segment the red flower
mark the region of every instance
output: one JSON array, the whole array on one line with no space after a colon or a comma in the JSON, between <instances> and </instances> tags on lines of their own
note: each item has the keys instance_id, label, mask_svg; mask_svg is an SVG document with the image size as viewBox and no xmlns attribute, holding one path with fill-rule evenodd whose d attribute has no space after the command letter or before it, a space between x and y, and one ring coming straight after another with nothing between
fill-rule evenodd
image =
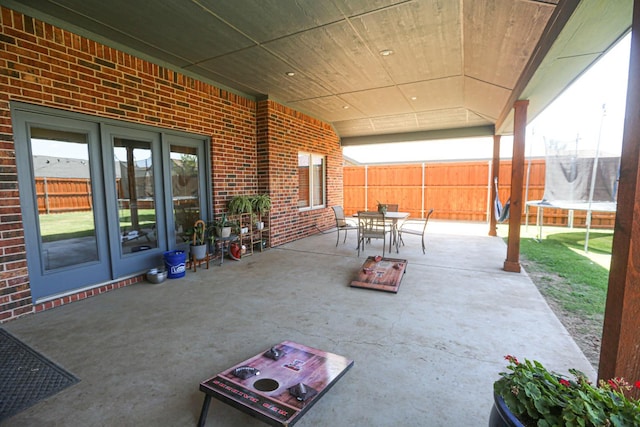
<instances>
[{"instance_id":1,"label":"red flower","mask_svg":"<svg viewBox=\"0 0 640 427\"><path fill-rule=\"evenodd\" d=\"M559 381L560 384L564 386L568 387L570 386L570 382L568 380L561 378Z\"/></svg>"},{"instance_id":2,"label":"red flower","mask_svg":"<svg viewBox=\"0 0 640 427\"><path fill-rule=\"evenodd\" d=\"M520 364L519 363L516 357L511 355L507 355L503 357L508 361L514 363L516 365Z\"/></svg>"},{"instance_id":3,"label":"red flower","mask_svg":"<svg viewBox=\"0 0 640 427\"><path fill-rule=\"evenodd\" d=\"M607 381L610 387L614 390L616 390L618 388L618 384L612 379L611 379Z\"/></svg>"},{"instance_id":4,"label":"red flower","mask_svg":"<svg viewBox=\"0 0 640 427\"><path fill-rule=\"evenodd\" d=\"M636 381L635 383L635 387L639 389L640 389L640 381Z\"/></svg>"}]
</instances>

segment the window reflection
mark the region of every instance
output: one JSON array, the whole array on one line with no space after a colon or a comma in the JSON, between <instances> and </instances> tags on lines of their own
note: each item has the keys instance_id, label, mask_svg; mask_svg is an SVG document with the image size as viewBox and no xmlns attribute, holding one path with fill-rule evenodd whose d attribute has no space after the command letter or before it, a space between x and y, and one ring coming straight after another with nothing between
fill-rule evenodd
<instances>
[{"instance_id":1,"label":"window reflection","mask_svg":"<svg viewBox=\"0 0 640 427\"><path fill-rule=\"evenodd\" d=\"M325 160L324 156L307 153L298 153L298 207L302 209L309 208L317 208L325 205L325 187L326 183L325 176Z\"/></svg>"},{"instance_id":2,"label":"window reflection","mask_svg":"<svg viewBox=\"0 0 640 427\"><path fill-rule=\"evenodd\" d=\"M194 147L171 145L170 150L172 188L174 221L176 229L176 243L181 245L185 240L185 231L192 227L196 220L201 219L200 204L200 196L198 164L197 149Z\"/></svg>"},{"instance_id":3,"label":"window reflection","mask_svg":"<svg viewBox=\"0 0 640 427\"><path fill-rule=\"evenodd\" d=\"M65 132L41 128L32 128L30 141L36 193L42 262L43 268L47 271L99 260L98 256L92 196L92 188L89 159L87 136L81 133Z\"/></svg>"},{"instance_id":4,"label":"window reflection","mask_svg":"<svg viewBox=\"0 0 640 427\"><path fill-rule=\"evenodd\" d=\"M313 206L319 206L324 205L324 196L325 192L324 187L324 159L322 156L312 155L312 179L313 189L312 193L313 197Z\"/></svg>"},{"instance_id":5,"label":"window reflection","mask_svg":"<svg viewBox=\"0 0 640 427\"><path fill-rule=\"evenodd\" d=\"M114 150L118 207L118 216L120 233L121 249L123 254L152 249L158 246L156 231L156 212L151 143L147 141L142 141L114 138Z\"/></svg>"},{"instance_id":6,"label":"window reflection","mask_svg":"<svg viewBox=\"0 0 640 427\"><path fill-rule=\"evenodd\" d=\"M305 208L310 207L310 186L309 163L309 159L310 155L305 153L298 153L298 208Z\"/></svg>"}]
</instances>

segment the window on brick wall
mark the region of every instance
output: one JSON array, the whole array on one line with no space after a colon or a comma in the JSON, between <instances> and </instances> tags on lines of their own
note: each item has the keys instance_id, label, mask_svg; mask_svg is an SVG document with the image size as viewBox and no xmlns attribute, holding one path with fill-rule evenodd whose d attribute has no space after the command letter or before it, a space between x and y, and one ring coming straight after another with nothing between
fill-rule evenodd
<instances>
[{"instance_id":1,"label":"window on brick wall","mask_svg":"<svg viewBox=\"0 0 640 427\"><path fill-rule=\"evenodd\" d=\"M320 208L325 206L326 182L326 162L325 157L320 155L309 153L300 152L298 155L298 180L299 178L298 207L301 209L311 209Z\"/></svg>"}]
</instances>

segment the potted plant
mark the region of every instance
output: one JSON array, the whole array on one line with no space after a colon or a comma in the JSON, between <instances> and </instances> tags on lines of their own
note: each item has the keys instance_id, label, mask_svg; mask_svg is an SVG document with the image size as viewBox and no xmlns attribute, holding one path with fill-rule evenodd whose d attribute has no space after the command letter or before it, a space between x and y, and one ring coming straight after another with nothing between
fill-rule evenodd
<instances>
[{"instance_id":1,"label":"potted plant","mask_svg":"<svg viewBox=\"0 0 640 427\"><path fill-rule=\"evenodd\" d=\"M513 355L504 357L508 361L507 372L500 372L501 378L494 383L494 405L492 409L489 423L489 427L506 426L593 426L640 426L640 401L631 395L632 386L620 377L607 381L601 380L597 386L592 384L583 372L570 368L571 378L549 371L538 361L525 360L520 363ZM640 380L634 386L640 389Z\"/></svg>"},{"instance_id":2,"label":"potted plant","mask_svg":"<svg viewBox=\"0 0 640 427\"><path fill-rule=\"evenodd\" d=\"M260 231L264 229L264 221L260 220L257 219L259 218L254 218L254 219L256 230Z\"/></svg>"},{"instance_id":3,"label":"potted plant","mask_svg":"<svg viewBox=\"0 0 640 427\"><path fill-rule=\"evenodd\" d=\"M245 213L252 213L252 205L250 197L245 195L239 195L231 198L228 204L228 211L230 215L239 215Z\"/></svg>"},{"instance_id":4,"label":"potted plant","mask_svg":"<svg viewBox=\"0 0 640 427\"><path fill-rule=\"evenodd\" d=\"M195 260L199 260L204 259L207 255L206 229L207 229L205 222L202 220L197 220L193 226L192 239L191 243L190 248L191 253Z\"/></svg>"},{"instance_id":5,"label":"potted plant","mask_svg":"<svg viewBox=\"0 0 640 427\"><path fill-rule=\"evenodd\" d=\"M253 212L259 214L261 218L256 218L256 229L260 230L264 229L264 221L262 221L262 218L271 208L272 203L269 195L265 193L265 194L256 195L251 198Z\"/></svg>"},{"instance_id":6,"label":"potted plant","mask_svg":"<svg viewBox=\"0 0 640 427\"><path fill-rule=\"evenodd\" d=\"M212 238L214 233L217 236L223 238L229 237L231 233L234 222L227 219L227 214L223 213L218 220L214 220L209 227L213 232L211 236Z\"/></svg>"},{"instance_id":7,"label":"potted plant","mask_svg":"<svg viewBox=\"0 0 640 427\"><path fill-rule=\"evenodd\" d=\"M387 205L382 203L378 201L377 202L377 209L378 213L386 214L387 210Z\"/></svg>"},{"instance_id":8,"label":"potted plant","mask_svg":"<svg viewBox=\"0 0 640 427\"><path fill-rule=\"evenodd\" d=\"M261 194L253 196L251 200L252 204L253 211L261 215L263 215L271 209L272 202L269 195L265 193L266 194Z\"/></svg>"}]
</instances>

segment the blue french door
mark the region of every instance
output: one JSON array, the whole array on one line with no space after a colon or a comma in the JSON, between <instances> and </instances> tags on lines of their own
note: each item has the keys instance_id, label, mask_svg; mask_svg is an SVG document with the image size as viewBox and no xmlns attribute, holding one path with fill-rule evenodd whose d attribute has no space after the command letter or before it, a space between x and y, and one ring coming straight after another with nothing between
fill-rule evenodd
<instances>
[{"instance_id":1,"label":"blue french door","mask_svg":"<svg viewBox=\"0 0 640 427\"><path fill-rule=\"evenodd\" d=\"M157 266L167 248L166 241L166 220L162 198L164 193L162 178L160 133L109 125L102 125L103 156L106 160L105 165L107 220L111 238L110 254L113 261L114 278L139 271L141 267L149 268Z\"/></svg>"},{"instance_id":2,"label":"blue french door","mask_svg":"<svg viewBox=\"0 0 640 427\"><path fill-rule=\"evenodd\" d=\"M76 292L108 281L141 273L150 268L162 266L164 251L186 246L183 236L196 219L209 219L211 207L207 143L202 137L163 132L154 128L112 121L97 122L96 118L16 103L12 108L21 209L23 216L27 259L32 297L36 302Z\"/></svg>"},{"instance_id":3,"label":"blue french door","mask_svg":"<svg viewBox=\"0 0 640 427\"><path fill-rule=\"evenodd\" d=\"M47 296L62 294L70 290L80 288L87 284L88 277L96 283L107 280L111 277L106 224L99 219L105 208L103 199L99 195L104 185L100 151L98 124L18 111L14 118L14 128L21 202L32 296L34 301ZM69 206L75 205L74 212L69 212Z\"/></svg>"}]
</instances>

